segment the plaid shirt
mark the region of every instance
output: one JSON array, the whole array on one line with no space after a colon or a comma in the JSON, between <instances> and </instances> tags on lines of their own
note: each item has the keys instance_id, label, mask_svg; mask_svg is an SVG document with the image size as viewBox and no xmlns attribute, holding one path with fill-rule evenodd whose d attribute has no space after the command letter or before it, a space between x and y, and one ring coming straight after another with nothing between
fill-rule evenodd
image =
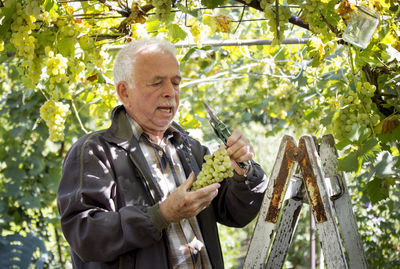
<instances>
[{"instance_id":1,"label":"plaid shirt","mask_svg":"<svg viewBox=\"0 0 400 269\"><path fill-rule=\"evenodd\" d=\"M162 200L166 199L170 193L174 191L177 187L187 179L175 147L171 142L174 132L179 133L172 127L168 128L160 145L155 144L137 123L132 118L128 116L134 135L139 142L140 147L149 165L152 174L161 191ZM196 216L189 219L184 219L178 222L170 224L167 229L167 233L170 247L169 250L173 268L185 269L188 268L212 268L203 240Z\"/></svg>"}]
</instances>

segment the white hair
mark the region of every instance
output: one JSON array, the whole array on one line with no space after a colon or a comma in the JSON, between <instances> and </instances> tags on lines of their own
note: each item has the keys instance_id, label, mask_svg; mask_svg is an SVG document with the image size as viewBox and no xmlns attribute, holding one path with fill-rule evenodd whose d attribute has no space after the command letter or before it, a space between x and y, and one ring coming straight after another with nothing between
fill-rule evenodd
<instances>
[{"instance_id":1,"label":"white hair","mask_svg":"<svg viewBox=\"0 0 400 269\"><path fill-rule=\"evenodd\" d=\"M119 82L123 81L127 82L129 87L132 87L134 84L133 77L132 79L133 67L135 62L139 51L145 48L150 51L155 51L171 53L174 57L176 55L176 51L174 45L167 41L163 39L152 37L138 40L129 43L119 51L116 57L114 64L113 72L114 82L115 88Z\"/></svg>"}]
</instances>

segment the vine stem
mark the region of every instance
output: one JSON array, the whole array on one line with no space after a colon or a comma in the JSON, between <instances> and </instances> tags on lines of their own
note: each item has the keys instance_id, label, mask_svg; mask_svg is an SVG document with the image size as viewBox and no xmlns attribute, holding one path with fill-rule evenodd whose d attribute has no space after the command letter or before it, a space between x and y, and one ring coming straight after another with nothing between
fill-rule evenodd
<instances>
[{"instance_id":1,"label":"vine stem","mask_svg":"<svg viewBox=\"0 0 400 269\"><path fill-rule=\"evenodd\" d=\"M78 112L76 108L75 101L73 100L71 100L72 106L76 117L79 123L81 128L85 133L85 134L89 133L85 128L81 120Z\"/></svg>"},{"instance_id":2,"label":"vine stem","mask_svg":"<svg viewBox=\"0 0 400 269\"><path fill-rule=\"evenodd\" d=\"M46 100L47 102L49 100L48 96L47 96L43 90L44 89L39 88L40 92L42 93Z\"/></svg>"}]
</instances>

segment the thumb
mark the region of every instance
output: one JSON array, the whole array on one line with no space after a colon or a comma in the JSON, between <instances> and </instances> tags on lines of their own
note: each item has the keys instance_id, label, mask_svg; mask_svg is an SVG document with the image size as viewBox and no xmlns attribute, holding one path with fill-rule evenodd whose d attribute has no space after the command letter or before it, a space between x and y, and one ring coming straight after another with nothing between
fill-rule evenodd
<instances>
[{"instance_id":1,"label":"thumb","mask_svg":"<svg viewBox=\"0 0 400 269\"><path fill-rule=\"evenodd\" d=\"M191 172L189 176L186 181L185 181L183 185L185 186L185 190L189 190L191 188L195 178L195 176L194 172Z\"/></svg>"}]
</instances>

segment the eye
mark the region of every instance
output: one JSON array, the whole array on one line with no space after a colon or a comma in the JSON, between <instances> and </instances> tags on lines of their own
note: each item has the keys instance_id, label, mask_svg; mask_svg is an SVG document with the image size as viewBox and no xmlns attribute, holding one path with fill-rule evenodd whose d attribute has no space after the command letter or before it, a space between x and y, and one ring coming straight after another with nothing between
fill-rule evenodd
<instances>
[{"instance_id":1,"label":"eye","mask_svg":"<svg viewBox=\"0 0 400 269\"><path fill-rule=\"evenodd\" d=\"M155 81L157 82L153 82L151 85L155 87L161 86L162 85L162 81Z\"/></svg>"},{"instance_id":2,"label":"eye","mask_svg":"<svg viewBox=\"0 0 400 269\"><path fill-rule=\"evenodd\" d=\"M172 84L175 86L179 86L181 81L180 79L174 79L176 80L172 80Z\"/></svg>"}]
</instances>

